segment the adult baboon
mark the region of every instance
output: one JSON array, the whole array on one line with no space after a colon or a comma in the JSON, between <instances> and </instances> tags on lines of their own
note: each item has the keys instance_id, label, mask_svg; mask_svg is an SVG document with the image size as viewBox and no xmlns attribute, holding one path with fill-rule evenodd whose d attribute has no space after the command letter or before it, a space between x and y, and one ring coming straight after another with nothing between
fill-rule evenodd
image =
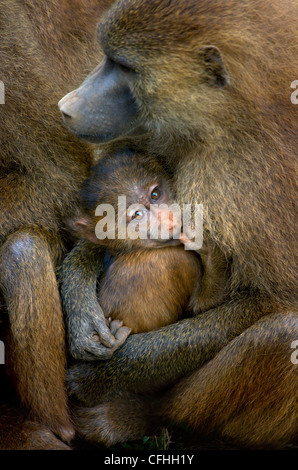
<instances>
[{"instance_id":1,"label":"adult baboon","mask_svg":"<svg viewBox=\"0 0 298 470\"><path fill-rule=\"evenodd\" d=\"M55 439L60 444L52 431L68 443L73 435L73 426L69 417L65 384L65 371L66 357L63 319L55 273L55 267L65 253L68 242L63 220L73 214L80 186L89 169L93 157L89 147L70 135L62 125L55 103L62 94L93 67L100 58L99 48L95 40L95 27L98 16L110 2L103 0L52 0L45 2L34 0L0 0L0 78L5 86L5 104L0 106L0 189L0 284L8 314L9 334L5 340L7 364L3 366L12 378L20 400L27 410L18 420L18 411L1 411L1 430L6 438L1 440L0 447L27 447L52 448ZM26 421L29 412L33 425ZM20 423L13 426L10 417L17 416L13 423ZM8 317L4 312L2 318Z\"/></svg>"},{"instance_id":2,"label":"adult baboon","mask_svg":"<svg viewBox=\"0 0 298 470\"><path fill-rule=\"evenodd\" d=\"M178 203L204 203L205 240L216 247L228 257L231 267L230 296L223 304L202 314L157 331L131 336L107 364L85 363L74 366L68 375L72 392L88 406L96 405L106 391L126 390L140 393L168 386L189 373L157 403L152 402L151 408L140 399L119 399L85 411L80 427L85 435L108 443L131 437L144 431L155 415L158 420L184 421L205 435L213 433L246 446L280 446L297 434L297 366L291 362L291 344L298 336L297 297L297 248L295 199L297 194L296 162L297 150L297 109L290 101L290 85L297 76L297 24L298 6L296 0L268 1L176 0L120 0L111 9L100 26L98 36L106 56L101 66L76 90L59 102L66 123L76 135L94 142L110 141L122 135L148 133L147 150L161 155L174 171ZM125 409L125 422L119 431L118 418Z\"/></svg>"}]
</instances>

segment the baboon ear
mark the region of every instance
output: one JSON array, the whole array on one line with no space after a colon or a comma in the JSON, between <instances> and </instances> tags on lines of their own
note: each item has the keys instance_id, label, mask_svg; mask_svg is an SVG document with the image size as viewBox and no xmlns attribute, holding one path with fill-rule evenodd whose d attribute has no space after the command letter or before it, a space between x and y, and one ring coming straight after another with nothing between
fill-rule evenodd
<instances>
[{"instance_id":1,"label":"baboon ear","mask_svg":"<svg viewBox=\"0 0 298 470\"><path fill-rule=\"evenodd\" d=\"M210 85L214 85L218 87L222 87L226 86L229 82L229 77L225 67L221 52L216 46L211 45L200 48L200 55L203 61L203 65L205 70L206 79Z\"/></svg>"},{"instance_id":2,"label":"baboon ear","mask_svg":"<svg viewBox=\"0 0 298 470\"><path fill-rule=\"evenodd\" d=\"M74 225L75 228L78 233L82 236L87 239L93 243L97 244L100 242L99 241L96 236L95 232L94 225L90 219L86 217L82 217L79 219L75 220Z\"/></svg>"},{"instance_id":3,"label":"baboon ear","mask_svg":"<svg viewBox=\"0 0 298 470\"><path fill-rule=\"evenodd\" d=\"M77 230L81 231L85 231L89 224L89 220L87 218L83 217L80 218L74 221L74 226Z\"/></svg>"}]
</instances>

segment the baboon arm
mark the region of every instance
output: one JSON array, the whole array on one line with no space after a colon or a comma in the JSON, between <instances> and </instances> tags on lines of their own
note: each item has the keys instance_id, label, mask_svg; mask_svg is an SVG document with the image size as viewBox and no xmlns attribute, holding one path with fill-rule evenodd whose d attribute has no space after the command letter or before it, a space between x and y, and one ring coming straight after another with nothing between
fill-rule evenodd
<instances>
[{"instance_id":1,"label":"baboon arm","mask_svg":"<svg viewBox=\"0 0 298 470\"><path fill-rule=\"evenodd\" d=\"M81 240L69 254L64 261L59 271L59 276L61 284L61 294L62 304L66 319L70 352L74 358L84 360L107 359L111 357L115 350L123 344L127 337L130 331L128 328L122 327L120 322L118 329L114 329L113 334L109 327L106 319L98 301L96 290L97 280L102 270L102 257L103 253L99 247L86 240Z\"/></svg>"},{"instance_id":2,"label":"baboon arm","mask_svg":"<svg viewBox=\"0 0 298 470\"><path fill-rule=\"evenodd\" d=\"M231 444L252 449L281 448L297 436L297 366L290 359L292 340L297 337L298 319L297 312L289 310L268 315L256 322L228 344L211 360L156 397L141 395L125 392L112 396L93 407L81 407L76 409L75 418L76 428L80 435L95 442L108 446L133 439L138 439L145 435L159 435L161 428L171 423L183 423L195 432L196 436L208 441L216 439ZM119 421L119 416L125 416L125 420Z\"/></svg>"},{"instance_id":3,"label":"baboon arm","mask_svg":"<svg viewBox=\"0 0 298 470\"><path fill-rule=\"evenodd\" d=\"M83 363L73 366L68 373L68 382L71 393L88 406L93 406L97 404L101 396L120 390L127 390L132 392L157 391L174 383L182 377L200 367L214 356L228 343L269 311L259 301L248 298L224 304L203 314L179 322L152 332L133 335L129 337L120 350L116 351L111 360L104 363Z\"/></svg>"},{"instance_id":4,"label":"baboon arm","mask_svg":"<svg viewBox=\"0 0 298 470\"><path fill-rule=\"evenodd\" d=\"M0 285L7 308L9 320L9 340L7 346L7 370L11 371L21 401L30 412L32 418L50 427L52 431L68 442L72 439L74 432L67 410L67 397L65 389L65 370L66 366L65 333L63 318L53 259L52 249L56 242L55 238L47 231L38 227L24 227L9 235L0 249Z\"/></svg>"},{"instance_id":5,"label":"baboon arm","mask_svg":"<svg viewBox=\"0 0 298 470\"><path fill-rule=\"evenodd\" d=\"M224 303L228 297L229 293L230 264L224 253L213 243L206 239L205 238L203 248L199 251L203 268L203 275L198 284L198 286L191 302L191 306L195 314L203 313Z\"/></svg>"}]
</instances>

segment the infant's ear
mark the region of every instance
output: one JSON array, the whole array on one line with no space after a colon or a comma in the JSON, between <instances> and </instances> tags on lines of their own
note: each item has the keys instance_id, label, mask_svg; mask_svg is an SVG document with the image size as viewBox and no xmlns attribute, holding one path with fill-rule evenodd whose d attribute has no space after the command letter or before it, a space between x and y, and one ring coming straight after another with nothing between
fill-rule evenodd
<instances>
[{"instance_id":1,"label":"infant's ear","mask_svg":"<svg viewBox=\"0 0 298 470\"><path fill-rule=\"evenodd\" d=\"M80 236L80 232L79 228L76 224L76 223L79 219L81 216L82 215L77 212L79 211L76 211L76 215L75 213L71 218L69 218L64 221L66 229L71 233L69 234L76 236L74 237L78 237Z\"/></svg>"},{"instance_id":2,"label":"infant's ear","mask_svg":"<svg viewBox=\"0 0 298 470\"><path fill-rule=\"evenodd\" d=\"M73 224L74 224L74 229L77 233L77 234L83 238L87 239L93 243L98 244L99 242L98 238L96 237L95 230L95 225L93 221L88 217L86 215L75 220Z\"/></svg>"},{"instance_id":3,"label":"infant's ear","mask_svg":"<svg viewBox=\"0 0 298 470\"><path fill-rule=\"evenodd\" d=\"M65 221L66 226L73 235L77 238L84 238L89 240L93 243L98 243L99 241L95 234L95 225L91 218L87 215L82 213L78 208L75 214L71 219Z\"/></svg>"},{"instance_id":4,"label":"infant's ear","mask_svg":"<svg viewBox=\"0 0 298 470\"><path fill-rule=\"evenodd\" d=\"M90 220L86 217L81 217L77 219L73 221L73 223L77 230L84 231L90 224Z\"/></svg>"}]
</instances>

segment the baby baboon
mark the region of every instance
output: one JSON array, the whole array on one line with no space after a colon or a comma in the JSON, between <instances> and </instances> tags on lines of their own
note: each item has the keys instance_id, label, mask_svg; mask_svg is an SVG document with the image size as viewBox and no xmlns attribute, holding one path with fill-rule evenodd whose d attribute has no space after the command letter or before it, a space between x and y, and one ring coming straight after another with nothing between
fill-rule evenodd
<instances>
[{"instance_id":1,"label":"baby baboon","mask_svg":"<svg viewBox=\"0 0 298 470\"><path fill-rule=\"evenodd\" d=\"M73 224L76 229L90 243L84 243L86 249L90 248L94 262L90 270L103 258L103 266L98 287L98 297L100 305L106 317L121 320L127 328L122 328L114 335L123 343L130 330L134 333L149 331L173 323L188 312L193 312L193 304L201 276L200 258L194 251L186 250L180 241L185 239L181 233L181 213L174 203L168 175L155 158L126 150L122 150L112 155L107 156L94 167L89 178L84 182L81 194L81 216ZM77 287L72 264L80 262L81 243L68 256L61 267L62 299L66 312L69 331L69 344L72 355L77 358L90 359L93 350L94 334L96 334L96 317L93 311L86 312L87 319L76 311L76 305L72 303L73 293ZM107 204L112 206L111 220L107 216L95 217L95 210L100 204L104 204L103 209L108 211ZM93 331L85 329L94 314ZM106 227L106 231L96 234L99 224ZM124 221L125 235L121 234L120 220ZM87 284L84 295L88 304L89 287ZM119 198L124 196L125 200L121 207Z\"/></svg>"}]
</instances>

